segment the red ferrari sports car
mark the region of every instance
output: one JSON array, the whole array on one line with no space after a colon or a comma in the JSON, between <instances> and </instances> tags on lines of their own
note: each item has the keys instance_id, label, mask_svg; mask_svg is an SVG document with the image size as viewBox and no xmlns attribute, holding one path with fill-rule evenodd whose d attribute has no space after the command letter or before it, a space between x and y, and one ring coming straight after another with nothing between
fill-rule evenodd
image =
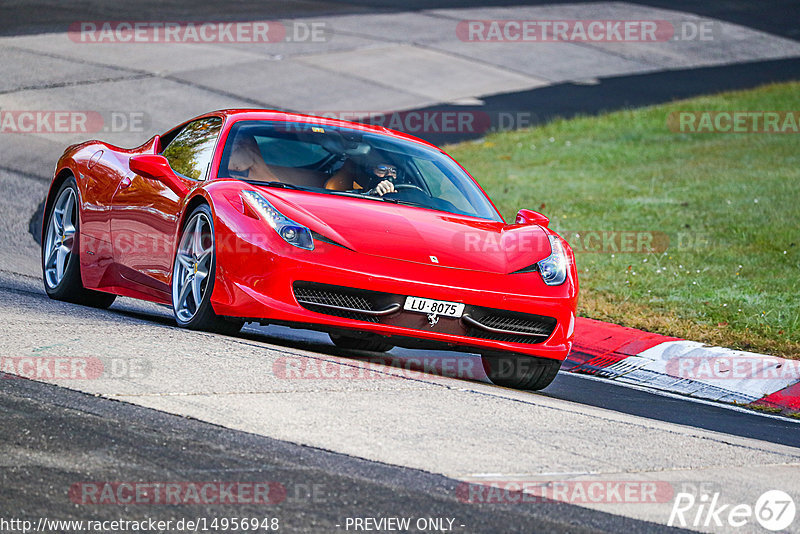
<instances>
[{"instance_id":1,"label":"red ferrari sports car","mask_svg":"<svg viewBox=\"0 0 800 534\"><path fill-rule=\"evenodd\" d=\"M42 242L42 264L45 289L51 298L107 308L118 294L171 305L179 326L235 334L245 322L273 323L326 331L337 347L385 352L395 346L448 348L481 353L488 376L499 385L540 390L552 381L572 345L578 289L574 255L565 241L549 229L545 215L521 209L514 224L507 224L475 180L445 152L419 139L380 127L265 110L224 110L197 117L131 150L93 141L69 147L59 161L45 206Z\"/></svg>"}]
</instances>

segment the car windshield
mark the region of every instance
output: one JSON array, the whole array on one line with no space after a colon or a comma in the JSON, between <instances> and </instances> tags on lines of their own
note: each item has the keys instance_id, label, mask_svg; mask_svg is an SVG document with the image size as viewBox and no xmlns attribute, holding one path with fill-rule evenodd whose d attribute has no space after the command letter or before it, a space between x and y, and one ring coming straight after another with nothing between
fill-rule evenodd
<instances>
[{"instance_id":1,"label":"car windshield","mask_svg":"<svg viewBox=\"0 0 800 534\"><path fill-rule=\"evenodd\" d=\"M440 151L422 144L376 133L304 122L262 121L239 121L233 125L228 135L217 175L222 178L236 178L255 183L262 183L278 187L294 188L329 194L353 196L423 207L436 210L498 221L502 220L485 195L469 176L449 157ZM391 182L394 191L381 195L386 180Z\"/></svg>"}]
</instances>

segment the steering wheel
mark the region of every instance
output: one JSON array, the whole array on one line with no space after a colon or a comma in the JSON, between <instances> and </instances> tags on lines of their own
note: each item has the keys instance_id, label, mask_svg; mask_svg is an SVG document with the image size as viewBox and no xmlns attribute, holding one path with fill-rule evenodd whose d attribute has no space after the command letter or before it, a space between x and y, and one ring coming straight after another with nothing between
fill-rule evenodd
<instances>
[{"instance_id":1,"label":"steering wheel","mask_svg":"<svg viewBox=\"0 0 800 534\"><path fill-rule=\"evenodd\" d=\"M410 184L394 184L395 192L400 192L400 190L406 189L410 189L417 190L423 193L428 196L430 196L427 192L420 187L416 185Z\"/></svg>"}]
</instances>

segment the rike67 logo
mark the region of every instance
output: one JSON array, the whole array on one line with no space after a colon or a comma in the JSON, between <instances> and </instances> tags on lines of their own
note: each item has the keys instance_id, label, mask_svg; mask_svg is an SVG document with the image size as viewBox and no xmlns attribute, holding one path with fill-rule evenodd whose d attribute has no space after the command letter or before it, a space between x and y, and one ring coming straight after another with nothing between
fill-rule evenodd
<instances>
[{"instance_id":1,"label":"rike67 logo","mask_svg":"<svg viewBox=\"0 0 800 534\"><path fill-rule=\"evenodd\" d=\"M705 529L723 528L725 530L740 528L755 520L760 526L770 531L781 531L790 527L794 521L796 513L796 506L792 497L782 490L771 490L762 494L753 505L743 503L735 505L721 501L719 492L709 494L704 492L698 497L691 493L680 492L676 496L667 526L686 527L699 527Z\"/></svg>"}]
</instances>

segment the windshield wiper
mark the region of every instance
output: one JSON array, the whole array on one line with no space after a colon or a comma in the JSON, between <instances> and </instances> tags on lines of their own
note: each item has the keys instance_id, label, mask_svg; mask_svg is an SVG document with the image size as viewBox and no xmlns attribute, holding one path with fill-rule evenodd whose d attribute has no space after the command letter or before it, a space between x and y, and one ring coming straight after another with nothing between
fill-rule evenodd
<instances>
[{"instance_id":1,"label":"windshield wiper","mask_svg":"<svg viewBox=\"0 0 800 534\"><path fill-rule=\"evenodd\" d=\"M356 193L345 191L327 191L328 194L332 194L356 198L360 198L397 204L421 207L431 209L436 209L426 204L411 201L384 197L386 196L369 195L362 193Z\"/></svg>"},{"instance_id":2,"label":"windshield wiper","mask_svg":"<svg viewBox=\"0 0 800 534\"><path fill-rule=\"evenodd\" d=\"M405 200L391 198L379 197L384 201L393 203L398 204L412 206L422 207L430 209L435 209L428 205L423 203Z\"/></svg>"},{"instance_id":3,"label":"windshield wiper","mask_svg":"<svg viewBox=\"0 0 800 534\"><path fill-rule=\"evenodd\" d=\"M341 196L345 196L355 198L359 198L375 200L386 200L382 198L364 194L365 193L358 193L343 191L328 190L324 193L331 194Z\"/></svg>"},{"instance_id":4,"label":"windshield wiper","mask_svg":"<svg viewBox=\"0 0 800 534\"><path fill-rule=\"evenodd\" d=\"M271 187L275 187L296 190L308 191L308 189L306 188L289 183L276 181L270 181L266 182L251 180L245 180L246 182L251 184L256 185Z\"/></svg>"}]
</instances>

